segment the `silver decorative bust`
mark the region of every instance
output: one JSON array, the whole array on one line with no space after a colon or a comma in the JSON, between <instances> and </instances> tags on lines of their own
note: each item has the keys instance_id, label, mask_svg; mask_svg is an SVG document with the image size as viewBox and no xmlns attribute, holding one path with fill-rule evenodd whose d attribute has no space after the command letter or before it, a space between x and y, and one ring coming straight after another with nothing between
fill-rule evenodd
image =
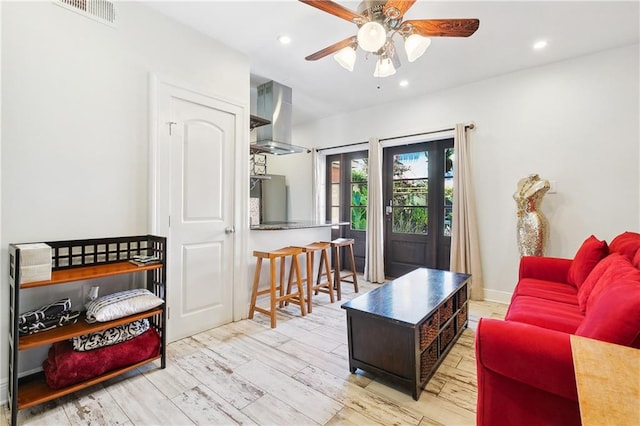
<instances>
[{"instance_id":1,"label":"silver decorative bust","mask_svg":"<svg viewBox=\"0 0 640 426\"><path fill-rule=\"evenodd\" d=\"M525 178L518 180L517 189L513 196L517 204L517 242L521 256L543 256L546 241L548 232L548 221L539 209L544 194L551 188L548 180L540 178L538 174L531 174Z\"/></svg>"}]
</instances>

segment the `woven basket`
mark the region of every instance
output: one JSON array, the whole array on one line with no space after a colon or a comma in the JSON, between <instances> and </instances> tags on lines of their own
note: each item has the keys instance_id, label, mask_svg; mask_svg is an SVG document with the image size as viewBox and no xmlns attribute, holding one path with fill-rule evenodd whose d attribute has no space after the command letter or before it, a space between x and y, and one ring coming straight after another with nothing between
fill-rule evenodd
<instances>
[{"instance_id":1,"label":"woven basket","mask_svg":"<svg viewBox=\"0 0 640 426\"><path fill-rule=\"evenodd\" d=\"M433 315L426 320L419 326L420 340L420 350L423 350L435 340L438 334L439 328L439 316L437 310Z\"/></svg>"},{"instance_id":2,"label":"woven basket","mask_svg":"<svg viewBox=\"0 0 640 426\"><path fill-rule=\"evenodd\" d=\"M440 327L441 327L452 317L453 313L453 297L442 304L438 309L439 319L440 323Z\"/></svg>"},{"instance_id":3,"label":"woven basket","mask_svg":"<svg viewBox=\"0 0 640 426\"><path fill-rule=\"evenodd\" d=\"M462 306L457 314L456 323L456 332L460 331L463 327L467 321L468 317L468 311L467 306L466 304Z\"/></svg>"},{"instance_id":4,"label":"woven basket","mask_svg":"<svg viewBox=\"0 0 640 426\"><path fill-rule=\"evenodd\" d=\"M467 294L467 285L464 285L457 293L457 306L460 307L466 302L468 297Z\"/></svg>"},{"instance_id":5,"label":"woven basket","mask_svg":"<svg viewBox=\"0 0 640 426\"><path fill-rule=\"evenodd\" d=\"M432 371L438 359L438 350L437 339L421 354L420 375L420 382L424 381Z\"/></svg>"},{"instance_id":6,"label":"woven basket","mask_svg":"<svg viewBox=\"0 0 640 426\"><path fill-rule=\"evenodd\" d=\"M440 341L439 348L439 355L441 355L446 349L453 339L455 335L455 331L454 322L450 322L442 331L439 337Z\"/></svg>"}]
</instances>

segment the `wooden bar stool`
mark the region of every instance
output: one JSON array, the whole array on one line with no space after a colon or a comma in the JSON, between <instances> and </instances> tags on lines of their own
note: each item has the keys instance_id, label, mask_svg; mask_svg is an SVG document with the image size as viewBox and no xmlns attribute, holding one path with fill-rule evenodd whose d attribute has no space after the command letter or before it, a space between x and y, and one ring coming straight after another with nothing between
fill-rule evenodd
<instances>
[{"instance_id":1,"label":"wooden bar stool","mask_svg":"<svg viewBox=\"0 0 640 426\"><path fill-rule=\"evenodd\" d=\"M334 250L335 262L334 275L334 279L337 295L337 299L341 301L341 281L349 282L354 284L354 290L357 294L359 292L357 280L357 274L353 249L354 239L338 238L331 241L331 245ZM342 270L340 260L340 249L348 246L351 269L348 273L342 275ZM348 278L353 276L353 280L347 280L344 278Z\"/></svg>"},{"instance_id":2,"label":"wooden bar stool","mask_svg":"<svg viewBox=\"0 0 640 426\"><path fill-rule=\"evenodd\" d=\"M276 303L283 308L285 300L300 305L302 317L306 315L306 309L299 264L298 255L302 253L302 249L293 247L285 247L280 249L266 252L258 251L254 251L253 254L257 259L254 276L253 287L249 315L249 319L252 319L255 311L265 314L270 316L271 328L276 328ZM287 256L291 256L291 264L289 274L289 280L291 280L292 274L296 273L296 284L298 289L297 293L290 293L289 290L285 293L285 262ZM270 284L268 289L258 291L262 263L263 259L268 259L270 268ZM268 309L256 306L257 296L269 293L270 297L270 308ZM276 281L276 262L280 258L280 268L279 285ZM275 294L279 291L279 295Z\"/></svg>"},{"instance_id":3,"label":"wooden bar stool","mask_svg":"<svg viewBox=\"0 0 640 426\"><path fill-rule=\"evenodd\" d=\"M331 247L331 244L326 242L316 242L300 247L306 255L306 265L307 269L306 276L303 280L306 284L307 288L307 312L312 313L312 295L321 292L329 294L331 303L335 302L334 297L332 275L329 262L328 251ZM313 273L315 253L320 251L320 262L317 277L314 285ZM291 275L289 276L288 292L291 286ZM322 268L324 264L325 270L322 274ZM322 277L327 277L323 281Z\"/></svg>"}]
</instances>

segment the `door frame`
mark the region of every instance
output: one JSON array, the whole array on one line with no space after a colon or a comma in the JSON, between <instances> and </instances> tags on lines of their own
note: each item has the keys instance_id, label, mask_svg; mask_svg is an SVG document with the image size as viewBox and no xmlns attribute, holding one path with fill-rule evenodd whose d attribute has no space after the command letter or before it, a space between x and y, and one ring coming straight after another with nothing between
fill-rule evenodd
<instances>
[{"instance_id":1,"label":"door frame","mask_svg":"<svg viewBox=\"0 0 640 426\"><path fill-rule=\"evenodd\" d=\"M246 318L249 295L249 285L241 285L248 282L248 255L249 221L248 209L249 195L249 162L247 158L249 150L249 118L246 105L238 101L228 99L154 73L149 74L149 128L148 189L149 233L166 236L169 245L171 238L169 222L170 180L170 152L169 147L170 139L167 127L170 120L161 107L164 97L173 91L179 91L188 96L196 102L199 98L223 106L224 110L237 116L234 166L235 173L233 193L235 194L233 219L234 235L234 243L232 281L232 319L236 321ZM167 258L167 276L172 266L172 258ZM171 308L171 300L167 300L167 306ZM170 327L170 318L167 323Z\"/></svg>"}]
</instances>

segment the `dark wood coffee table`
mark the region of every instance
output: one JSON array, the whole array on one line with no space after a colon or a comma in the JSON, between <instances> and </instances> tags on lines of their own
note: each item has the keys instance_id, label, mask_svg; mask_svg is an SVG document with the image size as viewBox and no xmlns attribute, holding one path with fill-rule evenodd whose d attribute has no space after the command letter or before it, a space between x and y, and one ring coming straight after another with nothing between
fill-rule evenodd
<instances>
[{"instance_id":1,"label":"dark wood coffee table","mask_svg":"<svg viewBox=\"0 0 640 426\"><path fill-rule=\"evenodd\" d=\"M342 305L347 314L349 357L349 367L352 374L359 368L399 384L411 391L414 399L418 401L421 391L467 325L468 321L468 283L470 275L432 269L420 268L381 286Z\"/></svg>"}]
</instances>

